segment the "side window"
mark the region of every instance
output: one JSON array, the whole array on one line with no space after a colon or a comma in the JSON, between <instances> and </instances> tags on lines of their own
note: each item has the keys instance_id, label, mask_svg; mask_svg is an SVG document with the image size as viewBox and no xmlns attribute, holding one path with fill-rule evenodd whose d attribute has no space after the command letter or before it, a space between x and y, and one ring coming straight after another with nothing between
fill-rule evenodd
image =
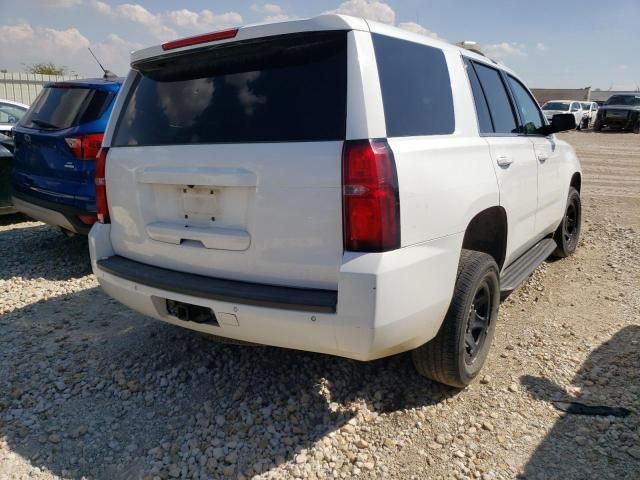
<instances>
[{"instance_id":1,"label":"side window","mask_svg":"<svg viewBox=\"0 0 640 480\"><path fill-rule=\"evenodd\" d=\"M473 62L480 82L488 103L494 126L495 133L518 133L518 129L516 120L507 91L498 70L484 65L480 63Z\"/></svg>"},{"instance_id":2,"label":"side window","mask_svg":"<svg viewBox=\"0 0 640 480\"><path fill-rule=\"evenodd\" d=\"M509 75L507 78L512 92L517 102L521 120L523 127L523 133L528 134L537 134L544 123L542 116L536 101L531 96L524 86L517 80Z\"/></svg>"},{"instance_id":3,"label":"side window","mask_svg":"<svg viewBox=\"0 0 640 480\"><path fill-rule=\"evenodd\" d=\"M573 103L571 107L571 112L575 112L579 110L579 104L577 103Z\"/></svg>"},{"instance_id":4,"label":"side window","mask_svg":"<svg viewBox=\"0 0 640 480\"><path fill-rule=\"evenodd\" d=\"M489 110L488 104L472 63L466 58L464 60L467 73L470 83L474 99L480 133L493 133L494 129Z\"/></svg>"},{"instance_id":5,"label":"side window","mask_svg":"<svg viewBox=\"0 0 640 480\"><path fill-rule=\"evenodd\" d=\"M0 103L0 123L17 123L24 114L25 110L19 108L13 105L4 103Z\"/></svg>"},{"instance_id":6,"label":"side window","mask_svg":"<svg viewBox=\"0 0 640 480\"><path fill-rule=\"evenodd\" d=\"M451 85L444 53L436 48L373 33L372 37L377 63L384 107L387 135L391 137L446 134L452 134L455 128L455 123Z\"/></svg>"}]
</instances>

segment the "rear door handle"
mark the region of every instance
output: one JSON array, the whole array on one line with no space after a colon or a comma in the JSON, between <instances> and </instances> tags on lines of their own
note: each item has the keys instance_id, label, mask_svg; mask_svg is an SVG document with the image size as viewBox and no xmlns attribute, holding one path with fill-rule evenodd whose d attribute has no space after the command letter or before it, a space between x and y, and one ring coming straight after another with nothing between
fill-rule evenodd
<instances>
[{"instance_id":1,"label":"rear door handle","mask_svg":"<svg viewBox=\"0 0 640 480\"><path fill-rule=\"evenodd\" d=\"M513 158L512 160L509 156L502 154L496 156L496 161L499 166L505 168L509 167L513 162Z\"/></svg>"}]
</instances>

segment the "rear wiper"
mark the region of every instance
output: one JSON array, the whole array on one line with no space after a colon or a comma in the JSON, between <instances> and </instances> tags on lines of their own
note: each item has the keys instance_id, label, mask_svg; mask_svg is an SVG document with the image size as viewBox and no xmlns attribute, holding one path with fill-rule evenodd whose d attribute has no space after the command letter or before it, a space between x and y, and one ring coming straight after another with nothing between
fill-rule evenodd
<instances>
[{"instance_id":1,"label":"rear wiper","mask_svg":"<svg viewBox=\"0 0 640 480\"><path fill-rule=\"evenodd\" d=\"M44 128L51 129L59 129L59 127L48 122L41 120L37 119L33 119L29 121L31 122L30 123L37 125Z\"/></svg>"}]
</instances>

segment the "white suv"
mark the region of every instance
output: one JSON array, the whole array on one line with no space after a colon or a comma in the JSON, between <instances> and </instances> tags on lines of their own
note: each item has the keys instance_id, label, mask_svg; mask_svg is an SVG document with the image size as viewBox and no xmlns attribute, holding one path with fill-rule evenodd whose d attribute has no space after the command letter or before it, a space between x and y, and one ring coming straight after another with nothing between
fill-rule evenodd
<instances>
[{"instance_id":1,"label":"white suv","mask_svg":"<svg viewBox=\"0 0 640 480\"><path fill-rule=\"evenodd\" d=\"M241 28L179 40L132 53L132 69L118 97L95 168L99 219L89 235L93 271L108 294L141 313L183 327L228 339L326 353L365 361L412 350L418 372L442 383L462 387L475 378L485 359L494 334L500 300L552 253L563 258L575 251L580 229L580 166L572 147L552 136L555 131L576 127L572 116L555 116L553 125L547 124L533 97L513 73L478 54L424 36L357 18L331 15L302 20Z\"/></svg>"}]
</instances>

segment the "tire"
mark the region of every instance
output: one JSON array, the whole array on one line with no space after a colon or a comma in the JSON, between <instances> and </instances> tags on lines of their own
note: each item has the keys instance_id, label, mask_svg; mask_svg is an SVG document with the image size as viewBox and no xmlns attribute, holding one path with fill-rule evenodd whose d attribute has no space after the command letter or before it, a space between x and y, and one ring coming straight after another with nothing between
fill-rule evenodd
<instances>
[{"instance_id":1,"label":"tire","mask_svg":"<svg viewBox=\"0 0 640 480\"><path fill-rule=\"evenodd\" d=\"M600 132L602 129L600 121L596 119L595 124L594 122L593 130L596 132Z\"/></svg>"},{"instance_id":2,"label":"tire","mask_svg":"<svg viewBox=\"0 0 640 480\"><path fill-rule=\"evenodd\" d=\"M440 383L459 388L463 388L473 381L481 369L486 359L494 336L500 299L499 269L492 256L476 251L462 249L452 301L438 333L435 338L411 352L414 365L419 374ZM471 320L475 320L475 328L469 329ZM473 346L467 343L473 341Z\"/></svg>"},{"instance_id":3,"label":"tire","mask_svg":"<svg viewBox=\"0 0 640 480\"><path fill-rule=\"evenodd\" d=\"M557 244L557 248L551 255L556 258L565 258L573 254L577 248L581 229L581 223L582 215L580 193L572 186L569 191L565 213L559 226L554 235L554 239Z\"/></svg>"},{"instance_id":4,"label":"tire","mask_svg":"<svg viewBox=\"0 0 640 480\"><path fill-rule=\"evenodd\" d=\"M635 123L634 127L633 128L633 133L636 134L640 134L640 118L638 118Z\"/></svg>"}]
</instances>

